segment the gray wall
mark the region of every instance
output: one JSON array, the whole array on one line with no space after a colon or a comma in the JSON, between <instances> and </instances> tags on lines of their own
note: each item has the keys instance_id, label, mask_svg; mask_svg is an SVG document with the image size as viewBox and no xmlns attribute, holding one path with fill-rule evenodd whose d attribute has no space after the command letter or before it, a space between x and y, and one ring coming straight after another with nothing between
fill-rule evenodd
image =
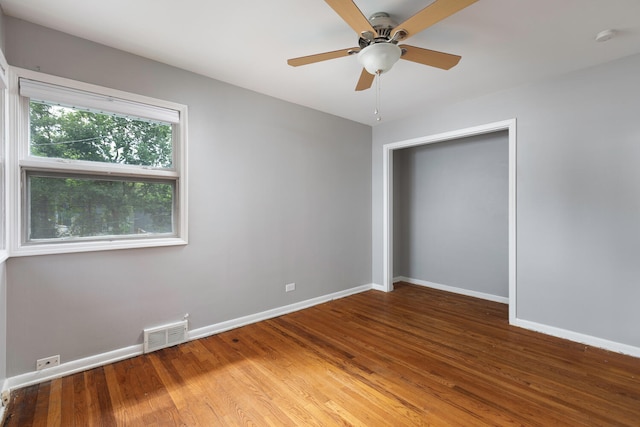
<instances>
[{"instance_id":1,"label":"gray wall","mask_svg":"<svg viewBox=\"0 0 640 427\"><path fill-rule=\"evenodd\" d=\"M508 298L508 132L502 131L492 133L398 150L393 152L394 164L394 277L401 276Z\"/></svg>"},{"instance_id":2,"label":"gray wall","mask_svg":"<svg viewBox=\"0 0 640 427\"><path fill-rule=\"evenodd\" d=\"M15 19L6 18L7 58L12 65L186 104L189 108L189 246L16 258L8 260L8 376L34 370L35 359L59 353L64 362L142 343L141 329L179 319L190 312L190 328L198 328L350 288L371 283L371 128L363 125L278 100ZM296 281L296 292L284 293L284 284Z\"/></svg>"},{"instance_id":3,"label":"gray wall","mask_svg":"<svg viewBox=\"0 0 640 427\"><path fill-rule=\"evenodd\" d=\"M5 22L5 17L4 13L0 7L0 47L4 52L5 46L5 27L4 20Z\"/></svg>"},{"instance_id":4,"label":"gray wall","mask_svg":"<svg viewBox=\"0 0 640 427\"><path fill-rule=\"evenodd\" d=\"M0 388L7 376L7 321L7 291L6 268L6 263L2 262L0 265Z\"/></svg>"},{"instance_id":5,"label":"gray wall","mask_svg":"<svg viewBox=\"0 0 640 427\"><path fill-rule=\"evenodd\" d=\"M423 110L401 121L386 123L374 128L372 168L373 202L373 283L382 283L382 145L388 143L517 117L517 317L523 319L640 348L640 311L637 306L640 299L640 168L637 163L640 156L640 83L640 54L603 65L452 105Z\"/></svg>"}]
</instances>

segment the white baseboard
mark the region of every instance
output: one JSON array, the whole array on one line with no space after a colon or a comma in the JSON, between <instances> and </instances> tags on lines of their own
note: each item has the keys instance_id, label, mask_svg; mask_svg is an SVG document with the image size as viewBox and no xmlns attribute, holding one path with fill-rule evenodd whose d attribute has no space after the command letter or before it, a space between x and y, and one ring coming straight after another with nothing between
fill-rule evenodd
<instances>
[{"instance_id":1,"label":"white baseboard","mask_svg":"<svg viewBox=\"0 0 640 427\"><path fill-rule=\"evenodd\" d=\"M38 371L34 371L18 375L7 379L9 389L21 388L53 379L83 371L136 356L143 353L143 345L139 344L124 348L64 363L54 367L48 368Z\"/></svg>"},{"instance_id":2,"label":"white baseboard","mask_svg":"<svg viewBox=\"0 0 640 427\"><path fill-rule=\"evenodd\" d=\"M189 340L202 338L223 332L243 326L283 315L337 299L343 298L351 295L373 289L373 284L368 284L322 296L281 307L223 322L189 331Z\"/></svg>"},{"instance_id":3,"label":"white baseboard","mask_svg":"<svg viewBox=\"0 0 640 427\"><path fill-rule=\"evenodd\" d=\"M24 387L87 370L143 354L143 344L139 344L65 363L58 366L38 371L29 372L5 379L1 391L11 390ZM243 326L283 315L347 296L373 289L385 291L381 285L369 284L360 286L300 302L204 327L189 331L189 340L195 340ZM516 319L513 325L565 339L640 358L640 348L533 322L520 319ZM508 299L496 296L399 276L394 281L404 281L418 285L466 295L493 301L508 303ZM0 421L4 414L4 407L0 407Z\"/></svg>"},{"instance_id":4,"label":"white baseboard","mask_svg":"<svg viewBox=\"0 0 640 427\"><path fill-rule=\"evenodd\" d=\"M14 376L5 380L2 390L10 390L24 387L105 365L143 354L143 343L64 363L57 366L38 371L34 371ZM196 329L189 331L189 341L202 338L246 325L286 314L326 302L373 289L373 284L367 284L281 307Z\"/></svg>"},{"instance_id":5,"label":"white baseboard","mask_svg":"<svg viewBox=\"0 0 640 427\"><path fill-rule=\"evenodd\" d=\"M618 353L640 358L640 347L636 347L576 332L521 319L515 319L512 325L553 336L584 344Z\"/></svg>"},{"instance_id":6,"label":"white baseboard","mask_svg":"<svg viewBox=\"0 0 640 427\"><path fill-rule=\"evenodd\" d=\"M4 425L5 421L6 410L6 406L9 404L5 405L3 402L0 406L0 425ZM9 387L8 381L9 380L5 379L2 384L2 386L0 390L0 394L10 390Z\"/></svg>"},{"instance_id":7,"label":"white baseboard","mask_svg":"<svg viewBox=\"0 0 640 427\"><path fill-rule=\"evenodd\" d=\"M383 285L377 284L372 284L372 289L375 290L383 292L387 292L387 290ZM393 285L392 283L392 289L390 290L393 290Z\"/></svg>"},{"instance_id":8,"label":"white baseboard","mask_svg":"<svg viewBox=\"0 0 640 427\"><path fill-rule=\"evenodd\" d=\"M517 318L511 325L557 337L618 353L624 354L640 358L640 348L576 332ZM474 297L507 304L509 303L508 298L501 297L453 287L401 276L393 278L394 282L404 281L410 283L418 285Z\"/></svg>"},{"instance_id":9,"label":"white baseboard","mask_svg":"<svg viewBox=\"0 0 640 427\"><path fill-rule=\"evenodd\" d=\"M509 298L465 289L431 282L418 279L403 277L405 276L398 276L393 279L394 282L403 281L413 284L454 293L491 301L507 304L509 303Z\"/></svg>"}]
</instances>

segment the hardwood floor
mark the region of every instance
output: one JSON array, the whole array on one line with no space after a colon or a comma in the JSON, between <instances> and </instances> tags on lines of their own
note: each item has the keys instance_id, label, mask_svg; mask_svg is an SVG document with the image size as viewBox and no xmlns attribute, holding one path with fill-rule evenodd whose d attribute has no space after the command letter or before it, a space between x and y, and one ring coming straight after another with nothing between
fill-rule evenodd
<instances>
[{"instance_id":1,"label":"hardwood floor","mask_svg":"<svg viewBox=\"0 0 640 427\"><path fill-rule=\"evenodd\" d=\"M245 426L329 426L338 425L383 426L450 425L603 426L640 425L640 360L509 326L506 305L405 284L397 284L393 293L370 291L196 341L15 391L5 419L5 426Z\"/></svg>"}]
</instances>

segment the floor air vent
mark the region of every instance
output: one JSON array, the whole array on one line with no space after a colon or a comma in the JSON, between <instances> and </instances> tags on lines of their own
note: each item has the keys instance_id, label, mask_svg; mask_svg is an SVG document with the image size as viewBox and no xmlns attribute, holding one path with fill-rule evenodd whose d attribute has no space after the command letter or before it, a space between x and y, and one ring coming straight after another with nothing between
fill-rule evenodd
<instances>
[{"instance_id":1,"label":"floor air vent","mask_svg":"<svg viewBox=\"0 0 640 427\"><path fill-rule=\"evenodd\" d=\"M188 337L188 320L182 321L144 330L144 354L149 352L179 344L186 341Z\"/></svg>"}]
</instances>

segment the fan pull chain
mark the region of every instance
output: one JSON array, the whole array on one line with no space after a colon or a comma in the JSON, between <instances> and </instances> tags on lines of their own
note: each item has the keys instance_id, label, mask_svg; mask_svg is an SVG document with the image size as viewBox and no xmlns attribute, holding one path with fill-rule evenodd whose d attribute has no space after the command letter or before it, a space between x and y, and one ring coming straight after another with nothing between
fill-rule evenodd
<instances>
[{"instance_id":1,"label":"fan pull chain","mask_svg":"<svg viewBox=\"0 0 640 427\"><path fill-rule=\"evenodd\" d=\"M382 119L381 115L380 114L380 80L381 72L377 70L376 75L376 103L375 107L374 114L376 117L376 121L381 121Z\"/></svg>"}]
</instances>

